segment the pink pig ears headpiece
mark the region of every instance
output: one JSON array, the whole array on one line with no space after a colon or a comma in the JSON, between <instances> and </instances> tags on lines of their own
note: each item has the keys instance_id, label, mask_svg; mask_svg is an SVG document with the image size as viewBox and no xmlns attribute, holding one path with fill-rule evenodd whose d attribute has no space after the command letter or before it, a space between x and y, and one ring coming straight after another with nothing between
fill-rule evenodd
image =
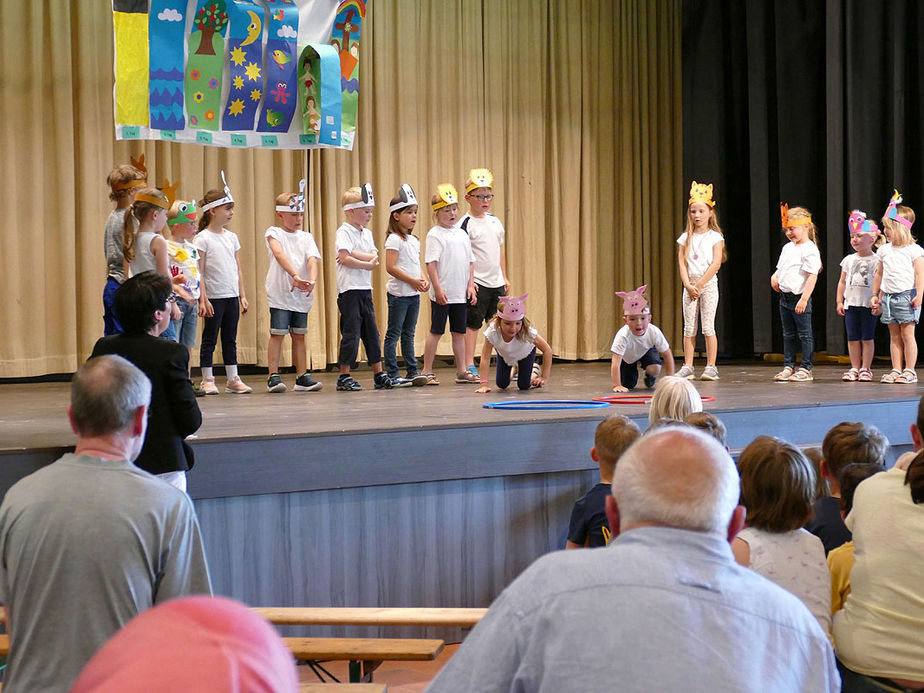
<instances>
[{"instance_id":1,"label":"pink pig ears headpiece","mask_svg":"<svg viewBox=\"0 0 924 693\"><path fill-rule=\"evenodd\" d=\"M503 296L499 298L498 315L502 320L513 321L521 320L525 317L526 307L525 300L529 294L527 293L517 297L513 297Z\"/></svg>"},{"instance_id":2,"label":"pink pig ears headpiece","mask_svg":"<svg viewBox=\"0 0 924 693\"><path fill-rule=\"evenodd\" d=\"M877 236L879 232L879 226L874 222L868 219L866 213L860 210L853 210L850 214L848 220L848 226L851 236L862 233L870 233Z\"/></svg>"},{"instance_id":3,"label":"pink pig ears headpiece","mask_svg":"<svg viewBox=\"0 0 924 693\"><path fill-rule=\"evenodd\" d=\"M895 188L891 199L884 215L885 217L893 220L911 229L914 222L912 222L902 216L897 209L897 205L903 201L901 194Z\"/></svg>"},{"instance_id":4,"label":"pink pig ears headpiece","mask_svg":"<svg viewBox=\"0 0 924 693\"><path fill-rule=\"evenodd\" d=\"M648 303L643 294L648 285L643 285L632 291L628 292L616 291L616 295L624 299L623 308L624 315L631 315L642 314L648 307Z\"/></svg>"}]
</instances>

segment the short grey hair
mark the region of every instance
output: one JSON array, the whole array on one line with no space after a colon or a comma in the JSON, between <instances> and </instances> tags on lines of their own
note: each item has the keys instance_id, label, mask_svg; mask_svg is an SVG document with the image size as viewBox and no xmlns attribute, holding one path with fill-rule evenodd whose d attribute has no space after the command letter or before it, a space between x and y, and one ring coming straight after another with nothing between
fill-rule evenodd
<instances>
[{"instance_id":1,"label":"short grey hair","mask_svg":"<svg viewBox=\"0 0 924 693\"><path fill-rule=\"evenodd\" d=\"M612 485L612 493L617 502L621 524L652 523L659 525L706 532L726 532L733 511L738 504L740 483L735 465L725 449L712 437L690 426L665 426L641 438L625 452L615 470Z\"/></svg>"},{"instance_id":2,"label":"short grey hair","mask_svg":"<svg viewBox=\"0 0 924 693\"><path fill-rule=\"evenodd\" d=\"M145 374L125 358L115 355L105 355L90 359L78 369L71 381L71 412L79 436L89 437L109 435L123 431L132 423L138 408L149 404L151 396L151 383Z\"/></svg>"}]
</instances>

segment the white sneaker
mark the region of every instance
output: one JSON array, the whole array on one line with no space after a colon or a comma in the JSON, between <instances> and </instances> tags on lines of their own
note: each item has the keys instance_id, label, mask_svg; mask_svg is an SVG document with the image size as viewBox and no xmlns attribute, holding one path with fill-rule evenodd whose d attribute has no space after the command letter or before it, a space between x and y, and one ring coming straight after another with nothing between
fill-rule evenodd
<instances>
[{"instance_id":1,"label":"white sneaker","mask_svg":"<svg viewBox=\"0 0 924 693\"><path fill-rule=\"evenodd\" d=\"M215 383L214 378L203 378L201 385L201 389L205 395L218 395L219 391Z\"/></svg>"},{"instance_id":2,"label":"white sneaker","mask_svg":"<svg viewBox=\"0 0 924 693\"><path fill-rule=\"evenodd\" d=\"M700 378L703 381L715 381L719 380L719 377L717 369L715 366L706 366Z\"/></svg>"},{"instance_id":3,"label":"white sneaker","mask_svg":"<svg viewBox=\"0 0 924 693\"><path fill-rule=\"evenodd\" d=\"M225 391L232 394L247 394L252 392L252 388L246 385L238 376L232 379L227 381Z\"/></svg>"},{"instance_id":4,"label":"white sneaker","mask_svg":"<svg viewBox=\"0 0 924 693\"><path fill-rule=\"evenodd\" d=\"M679 371L675 374L677 377L692 380L695 376L693 367L688 365L684 364Z\"/></svg>"}]
</instances>

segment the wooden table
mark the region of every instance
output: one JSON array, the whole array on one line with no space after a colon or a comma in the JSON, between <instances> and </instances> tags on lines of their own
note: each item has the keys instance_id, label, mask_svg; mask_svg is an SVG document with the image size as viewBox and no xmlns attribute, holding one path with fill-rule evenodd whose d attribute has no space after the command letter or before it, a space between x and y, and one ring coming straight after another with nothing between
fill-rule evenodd
<instances>
[{"instance_id":1,"label":"wooden table","mask_svg":"<svg viewBox=\"0 0 924 693\"><path fill-rule=\"evenodd\" d=\"M252 610L276 625L350 625L373 626L422 626L473 627L487 612L487 608L364 608L334 607L259 607Z\"/></svg>"}]
</instances>

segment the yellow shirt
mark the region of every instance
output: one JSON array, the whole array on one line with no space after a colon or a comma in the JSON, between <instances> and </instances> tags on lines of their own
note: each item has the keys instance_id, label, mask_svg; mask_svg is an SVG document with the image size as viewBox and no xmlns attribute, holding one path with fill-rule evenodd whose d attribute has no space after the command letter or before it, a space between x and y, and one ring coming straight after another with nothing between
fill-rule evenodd
<instances>
[{"instance_id":1,"label":"yellow shirt","mask_svg":"<svg viewBox=\"0 0 924 693\"><path fill-rule=\"evenodd\" d=\"M831 576L831 611L832 615L842 608L850 591L850 572L855 562L853 541L849 541L830 551L827 557L827 562Z\"/></svg>"}]
</instances>

